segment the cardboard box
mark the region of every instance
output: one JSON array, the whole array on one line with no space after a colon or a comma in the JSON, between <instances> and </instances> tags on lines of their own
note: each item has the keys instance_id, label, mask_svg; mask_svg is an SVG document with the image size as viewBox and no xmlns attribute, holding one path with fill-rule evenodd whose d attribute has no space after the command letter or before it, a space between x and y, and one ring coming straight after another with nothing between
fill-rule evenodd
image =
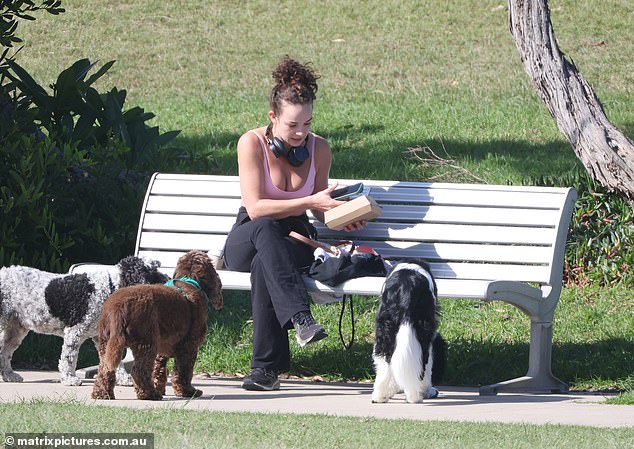
<instances>
[{"instance_id":1,"label":"cardboard box","mask_svg":"<svg viewBox=\"0 0 634 449\"><path fill-rule=\"evenodd\" d=\"M362 195L341 205L324 212L324 218L326 226L331 229L339 230L349 224L362 220L371 220L378 217L382 214L382 209L370 196Z\"/></svg>"}]
</instances>

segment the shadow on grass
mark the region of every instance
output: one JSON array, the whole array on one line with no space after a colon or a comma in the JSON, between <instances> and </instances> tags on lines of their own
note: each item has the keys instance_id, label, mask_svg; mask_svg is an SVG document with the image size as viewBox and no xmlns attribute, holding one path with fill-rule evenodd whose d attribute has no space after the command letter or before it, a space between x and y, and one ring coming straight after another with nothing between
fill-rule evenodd
<instances>
[{"instance_id":1,"label":"shadow on grass","mask_svg":"<svg viewBox=\"0 0 634 449\"><path fill-rule=\"evenodd\" d=\"M610 385L628 385L632 383L633 364L631 356L634 352L634 340L623 338L611 338L591 343L556 343L553 348L552 373L573 387L577 384L590 384L599 379ZM484 385L521 376L526 373L528 360L528 343L504 343L456 339L448 341L448 365L443 385L472 386ZM328 344L317 345L301 350L294 349L290 374L305 376L319 375L332 380L373 379L372 354L372 342L358 338L350 350L345 350L339 341L336 322L325 323L331 331ZM42 369L55 370L61 349L61 338L30 333L14 355L13 366L19 369ZM226 308L220 313L211 313L209 327L219 330L224 338L230 340L223 344L229 348L243 338L245 322L250 318L250 302L247 294L231 292L226 300ZM78 366L97 365L98 359L93 343L88 341L82 346ZM231 371L218 365L214 371ZM215 345L214 351L223 351Z\"/></svg>"},{"instance_id":2,"label":"shadow on grass","mask_svg":"<svg viewBox=\"0 0 634 449\"><path fill-rule=\"evenodd\" d=\"M634 366L632 366L631 356L634 352L634 341L623 338L612 338L592 343L563 343L554 345L552 369L554 375L574 387L575 384L590 384L598 379L612 385L631 385ZM478 342L463 340L448 340L448 364L443 385L474 386L485 385L522 376L527 372L529 347L527 343L496 343L484 341ZM306 354L294 354L294 369L301 375L325 374L342 379L366 379L373 378L371 354L373 346L368 341L354 344L352 351L346 351L341 347L337 349L325 349Z\"/></svg>"},{"instance_id":3,"label":"shadow on grass","mask_svg":"<svg viewBox=\"0 0 634 449\"><path fill-rule=\"evenodd\" d=\"M611 338L591 343L575 343L569 342L553 344L552 372L557 377L573 386L577 383L590 383L594 380L601 379L610 383L620 384L630 382L634 367L631 362L631 356L634 352L634 341L623 338ZM528 343L496 343L481 341L476 343L466 340L451 340L449 344L448 355L449 359L444 383L448 385L484 385L525 375L528 367L528 359L529 347Z\"/></svg>"}]
</instances>

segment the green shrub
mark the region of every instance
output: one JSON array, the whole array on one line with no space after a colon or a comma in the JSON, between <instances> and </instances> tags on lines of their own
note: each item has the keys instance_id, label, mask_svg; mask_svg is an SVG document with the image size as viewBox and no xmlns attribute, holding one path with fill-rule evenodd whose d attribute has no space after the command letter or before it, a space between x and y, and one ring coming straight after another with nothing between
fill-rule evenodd
<instances>
[{"instance_id":1,"label":"green shrub","mask_svg":"<svg viewBox=\"0 0 634 449\"><path fill-rule=\"evenodd\" d=\"M35 20L30 14L42 9L56 15L63 11L60 0L45 0L38 4L28 0L0 2L0 48L5 48L0 54L0 209L0 264L4 266L14 264L27 265L50 271L66 271L71 263L86 261L112 263L133 252L139 211L149 173L162 165L162 160L171 153L162 149L177 136L178 131L160 133L158 128L146 124L155 116L139 107L124 110L126 91L115 87L101 95L92 85L111 68L115 61L108 62L90 74L95 65L87 59L78 60L60 73L49 91L36 82L29 73L15 61L16 52L8 56L9 48L21 40L14 34L20 19Z\"/></svg>"},{"instance_id":2,"label":"green shrub","mask_svg":"<svg viewBox=\"0 0 634 449\"><path fill-rule=\"evenodd\" d=\"M115 61L110 61L99 68L96 73L87 77L96 64L86 59L80 59L62 71L53 86L51 95L31 77L29 73L14 61L9 60L4 74L9 81L4 88L15 93L13 99L17 110L27 110L36 128L46 133L50 139L61 145L68 144L76 144L79 148L97 150L101 148L108 148L112 141L120 142L131 151L119 152L113 155L117 162L128 168L150 163L157 148L166 145L178 135L179 131L173 131L161 134L157 127L150 127L146 122L154 117L153 113L145 112L141 107L134 107L126 111L122 110L127 94L125 90L114 88L104 94L100 94L92 85L112 67Z\"/></svg>"},{"instance_id":3,"label":"green shrub","mask_svg":"<svg viewBox=\"0 0 634 449\"><path fill-rule=\"evenodd\" d=\"M549 178L541 178L532 182L537 185L573 186L577 189L578 197L572 217L565 254L564 281L571 285L586 286L592 284L603 286L611 286L617 284L634 287L634 253L631 249L634 245L634 216L633 205L624 197L615 193L608 192L594 181L583 169L579 169L557 179Z\"/></svg>"},{"instance_id":4,"label":"green shrub","mask_svg":"<svg viewBox=\"0 0 634 449\"><path fill-rule=\"evenodd\" d=\"M2 265L19 264L42 267L57 271L61 270L66 262L61 259L63 251L73 244L72 240L61 234L52 211L60 189L60 181L68 177L67 162L82 156L68 147L60 151L47 139L41 140L23 135L12 142L4 142L0 156L0 207L2 214L0 229L0 261Z\"/></svg>"},{"instance_id":5,"label":"green shrub","mask_svg":"<svg viewBox=\"0 0 634 449\"><path fill-rule=\"evenodd\" d=\"M634 245L634 214L632 205L623 197L591 185L588 190L581 190L573 216L569 240L566 250L566 273L568 282L582 286L595 283L604 286L611 286L618 283L628 286L634 286L634 253L631 249Z\"/></svg>"},{"instance_id":6,"label":"green shrub","mask_svg":"<svg viewBox=\"0 0 634 449\"><path fill-rule=\"evenodd\" d=\"M113 263L124 255L132 253L138 218L138 212L142 198L144 186L138 184L146 179L135 181L121 177L112 166L103 165L98 168L85 158L85 152L70 144L60 148L48 138L40 140L34 137L23 136L13 142L4 142L0 160L0 208L3 212L0 227L0 264L4 266L14 264L28 265L51 271L66 271L71 263L88 260L106 263Z\"/></svg>"}]
</instances>

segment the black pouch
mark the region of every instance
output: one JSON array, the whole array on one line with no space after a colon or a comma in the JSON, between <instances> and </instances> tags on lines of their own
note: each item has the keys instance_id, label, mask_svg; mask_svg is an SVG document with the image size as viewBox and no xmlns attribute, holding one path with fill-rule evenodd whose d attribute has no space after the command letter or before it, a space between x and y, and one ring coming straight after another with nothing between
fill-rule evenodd
<instances>
[{"instance_id":1,"label":"black pouch","mask_svg":"<svg viewBox=\"0 0 634 449\"><path fill-rule=\"evenodd\" d=\"M340 284L349 279L367 276L376 276L383 277L387 275L382 257L379 255L368 253L353 253L351 254L343 254L337 257L330 257L324 260L318 259L313 262L309 270L309 275L316 280L330 286L335 286Z\"/></svg>"}]
</instances>

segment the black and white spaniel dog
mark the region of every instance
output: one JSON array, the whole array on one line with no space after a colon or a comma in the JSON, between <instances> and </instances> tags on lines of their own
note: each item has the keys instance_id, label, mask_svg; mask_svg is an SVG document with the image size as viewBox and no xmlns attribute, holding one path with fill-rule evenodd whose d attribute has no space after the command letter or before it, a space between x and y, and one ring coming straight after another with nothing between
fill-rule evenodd
<instances>
[{"instance_id":1,"label":"black and white spaniel dog","mask_svg":"<svg viewBox=\"0 0 634 449\"><path fill-rule=\"evenodd\" d=\"M400 391L404 391L408 403L419 403L425 398L433 398L438 396L438 391L432 386L441 380L446 364L446 343L437 331L439 314L436 283L426 263L415 259L392 261L393 268L389 273L385 282L376 321L376 334L373 355L376 374L372 396L372 402L386 402Z\"/></svg>"}]
</instances>

